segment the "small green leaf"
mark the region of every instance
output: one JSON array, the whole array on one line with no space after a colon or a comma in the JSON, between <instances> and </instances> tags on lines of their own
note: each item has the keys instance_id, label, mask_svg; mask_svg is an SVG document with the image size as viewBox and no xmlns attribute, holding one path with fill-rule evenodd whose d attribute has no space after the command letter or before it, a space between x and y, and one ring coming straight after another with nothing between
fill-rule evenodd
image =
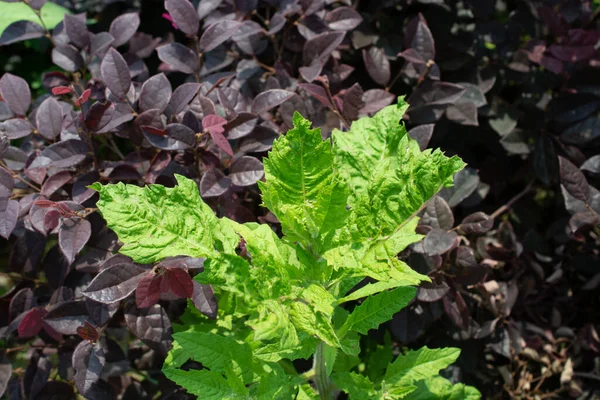
<instances>
[{"instance_id":1,"label":"small green leaf","mask_svg":"<svg viewBox=\"0 0 600 400\"><path fill-rule=\"evenodd\" d=\"M408 305L414 297L416 293L416 289L412 287L399 287L393 290L379 293L368 298L352 312L338 333L340 337L343 337L347 331L352 330L363 334L367 334L369 330L377 328L380 324L389 320L397 312Z\"/></svg>"},{"instance_id":2,"label":"small green leaf","mask_svg":"<svg viewBox=\"0 0 600 400\"><path fill-rule=\"evenodd\" d=\"M292 305L290 315L292 321L297 328L311 335L315 335L331 347L340 347L341 345L339 340L331 324L330 320L326 319L323 315L312 308L308 305L302 302L294 302Z\"/></svg>"},{"instance_id":3,"label":"small green leaf","mask_svg":"<svg viewBox=\"0 0 600 400\"><path fill-rule=\"evenodd\" d=\"M479 400L481 397L481 393L473 387L459 383L454 385L448 380L439 376L434 377L417 382L415 391L405 398L408 400Z\"/></svg>"},{"instance_id":4,"label":"small green leaf","mask_svg":"<svg viewBox=\"0 0 600 400\"><path fill-rule=\"evenodd\" d=\"M385 384L396 386L405 386L410 385L420 380L429 378L437 375L440 370L444 369L457 360L460 353L460 349L454 348L431 349L424 347L416 351L410 351L404 355L400 355L393 363L389 365L384 378Z\"/></svg>"}]
</instances>

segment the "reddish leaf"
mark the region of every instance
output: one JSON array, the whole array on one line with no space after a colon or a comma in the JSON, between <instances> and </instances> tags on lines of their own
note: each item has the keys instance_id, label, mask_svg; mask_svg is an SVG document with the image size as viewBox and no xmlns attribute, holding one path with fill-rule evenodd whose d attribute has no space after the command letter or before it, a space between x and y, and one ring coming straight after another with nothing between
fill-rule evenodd
<instances>
[{"instance_id":1,"label":"reddish leaf","mask_svg":"<svg viewBox=\"0 0 600 400\"><path fill-rule=\"evenodd\" d=\"M140 280L136 290L136 303L138 308L145 308L150 307L157 303L160 297L161 291L161 285L163 277L159 275L155 275L154 273L149 273Z\"/></svg>"},{"instance_id":2,"label":"reddish leaf","mask_svg":"<svg viewBox=\"0 0 600 400\"><path fill-rule=\"evenodd\" d=\"M84 325L77 327L76 331L79 336L83 339L88 341L95 342L99 339L99 335L95 327L92 325L86 320L85 319Z\"/></svg>"},{"instance_id":3,"label":"reddish leaf","mask_svg":"<svg viewBox=\"0 0 600 400\"><path fill-rule=\"evenodd\" d=\"M23 318L20 323L18 327L18 331L19 337L26 338L35 336L39 333L43 326L43 317L48 313L44 307L36 307L28 312Z\"/></svg>"},{"instance_id":4,"label":"reddish leaf","mask_svg":"<svg viewBox=\"0 0 600 400\"><path fill-rule=\"evenodd\" d=\"M183 298L191 298L193 294L194 289L192 280L186 269L177 268L167 268L163 279L167 281L169 289L176 295Z\"/></svg>"},{"instance_id":5,"label":"reddish leaf","mask_svg":"<svg viewBox=\"0 0 600 400\"><path fill-rule=\"evenodd\" d=\"M91 90L90 89L86 89L78 99L76 100L75 105L79 107L80 107L85 103L87 102L91 94Z\"/></svg>"},{"instance_id":6,"label":"reddish leaf","mask_svg":"<svg viewBox=\"0 0 600 400\"><path fill-rule=\"evenodd\" d=\"M232 157L233 157L234 154L230 144L223 134L215 130L209 130L210 134L213 141L217 146L227 154Z\"/></svg>"},{"instance_id":7,"label":"reddish leaf","mask_svg":"<svg viewBox=\"0 0 600 400\"><path fill-rule=\"evenodd\" d=\"M71 87L67 86L58 86L53 88L52 89L52 93L55 95L62 95L71 93L72 90Z\"/></svg>"}]
</instances>

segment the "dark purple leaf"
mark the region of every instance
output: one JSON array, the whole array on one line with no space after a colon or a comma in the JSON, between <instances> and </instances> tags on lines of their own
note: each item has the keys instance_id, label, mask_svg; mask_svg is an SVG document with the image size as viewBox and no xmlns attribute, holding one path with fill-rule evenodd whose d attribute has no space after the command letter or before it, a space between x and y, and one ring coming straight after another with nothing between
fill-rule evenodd
<instances>
[{"instance_id":1,"label":"dark purple leaf","mask_svg":"<svg viewBox=\"0 0 600 400\"><path fill-rule=\"evenodd\" d=\"M9 380L12 374L12 364L7 360L3 357L0 362L0 396L1 398L4 394L8 385Z\"/></svg>"},{"instance_id":2,"label":"dark purple leaf","mask_svg":"<svg viewBox=\"0 0 600 400\"><path fill-rule=\"evenodd\" d=\"M377 47L373 46L366 50L362 50L363 60L370 77L377 83L382 86L386 86L389 81L391 76L389 60L387 58L384 51Z\"/></svg>"},{"instance_id":3,"label":"dark purple leaf","mask_svg":"<svg viewBox=\"0 0 600 400\"><path fill-rule=\"evenodd\" d=\"M460 226L462 231L467 234L475 234L480 235L485 233L492 229L494 223L494 219L489 217L488 215L482 212L476 212L464 218Z\"/></svg>"},{"instance_id":4,"label":"dark purple leaf","mask_svg":"<svg viewBox=\"0 0 600 400\"><path fill-rule=\"evenodd\" d=\"M68 171L62 171L53 175L46 180L43 185L41 189L41 194L46 196L50 196L59 189L72 180L72 174Z\"/></svg>"},{"instance_id":5,"label":"dark purple leaf","mask_svg":"<svg viewBox=\"0 0 600 400\"><path fill-rule=\"evenodd\" d=\"M590 172L592 174L599 175L600 173L600 155L595 155L586 160L581 166L580 169L584 171Z\"/></svg>"},{"instance_id":6,"label":"dark purple leaf","mask_svg":"<svg viewBox=\"0 0 600 400\"><path fill-rule=\"evenodd\" d=\"M49 146L41 152L41 156L48 158L52 161L50 165L59 168L68 168L76 165L82 162L86 157L89 151L89 149L83 141L76 139L70 139L68 140L59 142Z\"/></svg>"},{"instance_id":7,"label":"dark purple leaf","mask_svg":"<svg viewBox=\"0 0 600 400\"><path fill-rule=\"evenodd\" d=\"M380 89L371 89L364 92L363 97L363 101L365 105L360 111L363 115L369 114L373 114L392 103L395 100L396 96L384 90Z\"/></svg>"},{"instance_id":8,"label":"dark purple leaf","mask_svg":"<svg viewBox=\"0 0 600 400\"><path fill-rule=\"evenodd\" d=\"M193 282L194 289L193 292L192 300L196 308L202 313L210 318L216 319L218 311L218 306L216 297L214 296L214 292L212 288L208 285L204 285L194 281Z\"/></svg>"},{"instance_id":9,"label":"dark purple leaf","mask_svg":"<svg viewBox=\"0 0 600 400\"><path fill-rule=\"evenodd\" d=\"M435 124L425 124L413 128L408 132L409 136L418 142L421 151L424 151L427 147L432 136L434 130Z\"/></svg>"},{"instance_id":10,"label":"dark purple leaf","mask_svg":"<svg viewBox=\"0 0 600 400\"><path fill-rule=\"evenodd\" d=\"M161 151L156 154L151 163L150 167L146 176L146 181L149 183L156 183L156 179L160 176L161 172L168 166L172 159L171 154L167 151Z\"/></svg>"},{"instance_id":11,"label":"dark purple leaf","mask_svg":"<svg viewBox=\"0 0 600 400\"><path fill-rule=\"evenodd\" d=\"M77 327L84 324L85 320L89 318L88 312L84 301L66 301L58 304L54 307L50 309L44 318L45 322L58 332L65 335L73 335L77 334Z\"/></svg>"},{"instance_id":12,"label":"dark purple leaf","mask_svg":"<svg viewBox=\"0 0 600 400\"><path fill-rule=\"evenodd\" d=\"M14 186L14 179L12 174L4 168L0 166L0 198L6 198L11 197Z\"/></svg>"},{"instance_id":13,"label":"dark purple leaf","mask_svg":"<svg viewBox=\"0 0 600 400\"><path fill-rule=\"evenodd\" d=\"M306 91L318 100L325 106L333 109L333 106L326 91L324 87L315 84L309 83L302 83L298 85L298 86Z\"/></svg>"},{"instance_id":14,"label":"dark purple leaf","mask_svg":"<svg viewBox=\"0 0 600 400\"><path fill-rule=\"evenodd\" d=\"M36 300L34 296L31 288L23 288L16 293L11 300L9 306L9 317L11 320L13 319L23 312L28 311L36 305Z\"/></svg>"},{"instance_id":15,"label":"dark purple leaf","mask_svg":"<svg viewBox=\"0 0 600 400\"><path fill-rule=\"evenodd\" d=\"M38 266L44 254L46 243L46 236L36 231L25 230L25 231L22 235L18 236L16 242L12 245L9 261L9 269L12 271L18 271L22 273L29 274L36 272Z\"/></svg>"},{"instance_id":16,"label":"dark purple leaf","mask_svg":"<svg viewBox=\"0 0 600 400\"><path fill-rule=\"evenodd\" d=\"M226 129L228 132L227 137L232 140L238 139L246 136L250 134L255 128L258 121L257 116L251 113L241 112L232 120L227 122Z\"/></svg>"},{"instance_id":17,"label":"dark purple leaf","mask_svg":"<svg viewBox=\"0 0 600 400\"><path fill-rule=\"evenodd\" d=\"M163 276L158 276L153 273L148 273L140 280L136 290L135 296L136 300L136 304L138 308L147 308L152 306L156 304L160 298L161 292L161 285L163 281Z\"/></svg>"},{"instance_id":18,"label":"dark purple leaf","mask_svg":"<svg viewBox=\"0 0 600 400\"><path fill-rule=\"evenodd\" d=\"M447 252L457 246L459 239L457 234L452 231L448 232L438 229L432 229L427 235L424 240L423 247L426 254L430 256L439 255Z\"/></svg>"},{"instance_id":19,"label":"dark purple leaf","mask_svg":"<svg viewBox=\"0 0 600 400\"><path fill-rule=\"evenodd\" d=\"M559 174L559 164L555 148L552 139L547 135L541 135L536 142L533 154L534 158L533 162L536 173L538 177L544 184L549 185L555 182Z\"/></svg>"},{"instance_id":20,"label":"dark purple leaf","mask_svg":"<svg viewBox=\"0 0 600 400\"><path fill-rule=\"evenodd\" d=\"M353 29L357 27L363 20L359 13L355 11L352 7L343 6L335 9L326 14L324 20L328 25L330 29L337 30L348 31Z\"/></svg>"},{"instance_id":21,"label":"dark purple leaf","mask_svg":"<svg viewBox=\"0 0 600 400\"><path fill-rule=\"evenodd\" d=\"M88 393L93 391L95 386L99 380L106 361L103 349L99 344L84 340L78 344L73 353L72 362L75 372L74 381L78 392L84 396L88 397Z\"/></svg>"},{"instance_id":22,"label":"dark purple leaf","mask_svg":"<svg viewBox=\"0 0 600 400\"><path fill-rule=\"evenodd\" d=\"M472 194L478 187L480 180L476 170L468 167L457 173L454 177L454 185L450 188L444 188L439 192L439 196L444 198L446 200L450 207L454 207Z\"/></svg>"},{"instance_id":23,"label":"dark purple leaf","mask_svg":"<svg viewBox=\"0 0 600 400\"><path fill-rule=\"evenodd\" d=\"M469 126L478 126L477 111L477 107L474 103L470 102L459 102L448 106L446 110L446 115L448 119L459 124Z\"/></svg>"},{"instance_id":24,"label":"dark purple leaf","mask_svg":"<svg viewBox=\"0 0 600 400\"><path fill-rule=\"evenodd\" d=\"M201 86L199 83L184 83L176 88L173 92L171 96L168 104L164 113L168 115L174 115L178 114L183 111L186 106L191 102L198 92Z\"/></svg>"},{"instance_id":25,"label":"dark purple leaf","mask_svg":"<svg viewBox=\"0 0 600 400\"><path fill-rule=\"evenodd\" d=\"M359 84L356 83L348 89L346 89L342 96L343 102L342 113L344 117L350 121L358 120L360 110L364 107L363 96L363 91Z\"/></svg>"},{"instance_id":26,"label":"dark purple leaf","mask_svg":"<svg viewBox=\"0 0 600 400\"><path fill-rule=\"evenodd\" d=\"M101 64L101 70L102 76L107 86L114 95L120 98L126 97L131 85L131 80L129 68L125 60L118 51L112 48L106 54Z\"/></svg>"},{"instance_id":27,"label":"dark purple leaf","mask_svg":"<svg viewBox=\"0 0 600 400\"><path fill-rule=\"evenodd\" d=\"M90 222L84 219L76 217L63 219L59 230L58 241L60 248L62 252L70 263L74 262L75 257L83 248L91 236L91 226Z\"/></svg>"},{"instance_id":28,"label":"dark purple leaf","mask_svg":"<svg viewBox=\"0 0 600 400\"><path fill-rule=\"evenodd\" d=\"M548 116L554 120L560 122L570 123L582 120L600 109L600 98L593 94L589 93L574 93L560 96L553 98L548 105Z\"/></svg>"},{"instance_id":29,"label":"dark purple leaf","mask_svg":"<svg viewBox=\"0 0 600 400\"><path fill-rule=\"evenodd\" d=\"M42 356L38 358L33 357L25 372L25 375L23 379L23 384L24 392L28 399L39 399L39 394L45 387L47 385L51 370L52 365L47 357Z\"/></svg>"},{"instance_id":30,"label":"dark purple leaf","mask_svg":"<svg viewBox=\"0 0 600 400\"><path fill-rule=\"evenodd\" d=\"M170 321L165 311L160 305L156 304L149 308L138 309L133 304L126 308L124 313L126 323L133 334L154 350L164 355L170 348L172 330Z\"/></svg>"},{"instance_id":31,"label":"dark purple leaf","mask_svg":"<svg viewBox=\"0 0 600 400\"><path fill-rule=\"evenodd\" d=\"M22 20L11 23L9 26L7 26L0 37L0 46L2 46L26 40L42 37L45 35L45 31L43 27L33 21Z\"/></svg>"},{"instance_id":32,"label":"dark purple leaf","mask_svg":"<svg viewBox=\"0 0 600 400\"><path fill-rule=\"evenodd\" d=\"M77 71L83 67L85 63L79 51L74 47L70 45L60 44L57 44L52 51L52 59L53 63L65 70L71 72Z\"/></svg>"},{"instance_id":33,"label":"dark purple leaf","mask_svg":"<svg viewBox=\"0 0 600 400\"><path fill-rule=\"evenodd\" d=\"M114 37L110 34L106 32L101 32L92 36L90 43L90 53L101 58L103 58L111 46L114 42Z\"/></svg>"},{"instance_id":34,"label":"dark purple leaf","mask_svg":"<svg viewBox=\"0 0 600 400\"><path fill-rule=\"evenodd\" d=\"M105 112L100 120L96 133L106 133L114 130L119 127L123 124L133 119L134 116L127 104L123 103L113 103ZM110 117L110 121L104 125L105 121ZM134 140L130 135L130 139L133 141ZM102 129L98 127L103 126Z\"/></svg>"},{"instance_id":35,"label":"dark purple leaf","mask_svg":"<svg viewBox=\"0 0 600 400\"><path fill-rule=\"evenodd\" d=\"M31 103L31 95L29 86L25 80L9 73L4 73L0 81L0 94L11 110L18 115L25 115Z\"/></svg>"},{"instance_id":36,"label":"dark purple leaf","mask_svg":"<svg viewBox=\"0 0 600 400\"><path fill-rule=\"evenodd\" d=\"M4 132L9 140L13 140L21 138L27 136L32 132L34 128L28 120L19 118L14 118L0 123L0 132Z\"/></svg>"},{"instance_id":37,"label":"dark purple leaf","mask_svg":"<svg viewBox=\"0 0 600 400\"><path fill-rule=\"evenodd\" d=\"M144 82L141 89L138 103L141 112L151 109L158 109L161 113L167 106L172 94L171 84L163 73L161 73L150 78ZM184 1L188 0L181 0Z\"/></svg>"},{"instance_id":38,"label":"dark purple leaf","mask_svg":"<svg viewBox=\"0 0 600 400\"><path fill-rule=\"evenodd\" d=\"M53 98L49 97L38 107L36 114L36 119L37 129L44 138L52 140L58 136L62 132L63 116L62 106Z\"/></svg>"},{"instance_id":39,"label":"dark purple leaf","mask_svg":"<svg viewBox=\"0 0 600 400\"><path fill-rule=\"evenodd\" d=\"M165 130L166 134L171 138L183 143L191 147L195 146L196 142L195 132L191 129L183 124L174 123L166 126Z\"/></svg>"},{"instance_id":40,"label":"dark purple leaf","mask_svg":"<svg viewBox=\"0 0 600 400\"><path fill-rule=\"evenodd\" d=\"M178 71L189 74L192 74L198 70L199 66L198 58L197 54L187 47L179 43L170 43L166 45L156 48L159 59Z\"/></svg>"},{"instance_id":41,"label":"dark purple leaf","mask_svg":"<svg viewBox=\"0 0 600 400\"><path fill-rule=\"evenodd\" d=\"M470 247L464 246L459 246L456 250L456 265L463 268L469 268L477 266L477 262L474 251Z\"/></svg>"},{"instance_id":42,"label":"dark purple leaf","mask_svg":"<svg viewBox=\"0 0 600 400\"><path fill-rule=\"evenodd\" d=\"M331 54L343 40L346 32L326 32L321 34L320 34L309 40L304 44L303 55L303 60L305 65L309 65L315 61L317 61L321 64L325 63Z\"/></svg>"},{"instance_id":43,"label":"dark purple leaf","mask_svg":"<svg viewBox=\"0 0 600 400\"><path fill-rule=\"evenodd\" d=\"M92 280L88 286L82 293L85 296L101 303L110 304L128 297L137 288L139 281L150 272L145 268L134 264L122 263L104 269Z\"/></svg>"},{"instance_id":44,"label":"dark purple leaf","mask_svg":"<svg viewBox=\"0 0 600 400\"><path fill-rule=\"evenodd\" d=\"M281 104L291 98L295 93L280 89L273 89L261 93L255 97L252 103L252 114L260 114L265 112Z\"/></svg>"},{"instance_id":45,"label":"dark purple leaf","mask_svg":"<svg viewBox=\"0 0 600 400\"><path fill-rule=\"evenodd\" d=\"M257 126L251 134L240 141L239 151L246 153L258 153L270 150L273 146L273 142L280 136L277 132L264 126Z\"/></svg>"},{"instance_id":46,"label":"dark purple leaf","mask_svg":"<svg viewBox=\"0 0 600 400\"><path fill-rule=\"evenodd\" d=\"M417 295L418 300L425 302L435 302L441 300L448 292L450 288L443 280L440 284L425 282L421 284L418 290Z\"/></svg>"},{"instance_id":47,"label":"dark purple leaf","mask_svg":"<svg viewBox=\"0 0 600 400\"><path fill-rule=\"evenodd\" d=\"M100 327L105 326L110 320L117 311L120 305L118 302L110 304L106 304L98 302L89 298L85 298L85 305L88 313L95 324Z\"/></svg>"},{"instance_id":48,"label":"dark purple leaf","mask_svg":"<svg viewBox=\"0 0 600 400\"><path fill-rule=\"evenodd\" d=\"M411 107L415 108L422 105L442 105L451 104L463 96L466 90L464 87L452 83L436 81L426 80L423 84L416 89L411 98Z\"/></svg>"},{"instance_id":49,"label":"dark purple leaf","mask_svg":"<svg viewBox=\"0 0 600 400\"><path fill-rule=\"evenodd\" d=\"M411 48L417 51L425 61L431 60L435 60L435 49L434 40L431 32L423 15L420 14L410 21L406 29L405 42L405 48Z\"/></svg>"},{"instance_id":50,"label":"dark purple leaf","mask_svg":"<svg viewBox=\"0 0 600 400\"><path fill-rule=\"evenodd\" d=\"M93 131L97 131L101 130L107 126L111 121L115 115L115 106L110 102L107 101L103 103L96 102L89 108L85 116L85 123L88 128Z\"/></svg>"},{"instance_id":51,"label":"dark purple leaf","mask_svg":"<svg viewBox=\"0 0 600 400\"><path fill-rule=\"evenodd\" d=\"M74 181L72 189L72 197L73 201L81 204L93 196L96 192L92 189L88 189L87 187L100 179L100 174L95 170L80 176Z\"/></svg>"},{"instance_id":52,"label":"dark purple leaf","mask_svg":"<svg viewBox=\"0 0 600 400\"><path fill-rule=\"evenodd\" d=\"M89 43L90 38L90 34L87 28L85 15L77 16L78 15L65 14L63 22L65 31L72 43L76 46L81 49L85 48Z\"/></svg>"},{"instance_id":53,"label":"dark purple leaf","mask_svg":"<svg viewBox=\"0 0 600 400\"><path fill-rule=\"evenodd\" d=\"M165 8L179 29L188 35L193 36L197 34L199 27L199 17L193 5L187 0L165 0L164 4Z\"/></svg>"},{"instance_id":54,"label":"dark purple leaf","mask_svg":"<svg viewBox=\"0 0 600 400\"><path fill-rule=\"evenodd\" d=\"M7 240L11 234L16 226L19 214L19 202L5 197L0 197L0 237L2 237Z\"/></svg>"},{"instance_id":55,"label":"dark purple leaf","mask_svg":"<svg viewBox=\"0 0 600 400\"><path fill-rule=\"evenodd\" d=\"M240 22L233 20L220 20L210 25L203 33L200 39L199 44L202 51L207 52L211 51L230 38L242 24Z\"/></svg>"},{"instance_id":56,"label":"dark purple leaf","mask_svg":"<svg viewBox=\"0 0 600 400\"><path fill-rule=\"evenodd\" d=\"M589 194L590 193L588 183L583 173L574 165L570 161L563 157L559 156L560 176L561 184L565 187L566 191L572 195L575 198L582 201L587 202Z\"/></svg>"},{"instance_id":57,"label":"dark purple leaf","mask_svg":"<svg viewBox=\"0 0 600 400\"><path fill-rule=\"evenodd\" d=\"M57 289L61 287L70 271L70 264L60 250L58 245L53 245L45 256L42 264L42 268L48 281L49 286ZM55 210L51 210L46 214L46 218L53 213L59 213ZM57 217L56 227L59 222Z\"/></svg>"},{"instance_id":58,"label":"dark purple leaf","mask_svg":"<svg viewBox=\"0 0 600 400\"><path fill-rule=\"evenodd\" d=\"M443 298L443 303L446 313L450 318L455 325L463 329L467 329L468 327L470 318L469 311L463 298L460 293L455 290L451 290L448 295Z\"/></svg>"},{"instance_id":59,"label":"dark purple leaf","mask_svg":"<svg viewBox=\"0 0 600 400\"><path fill-rule=\"evenodd\" d=\"M426 207L422 218L421 219L420 224L427 225L435 229L450 230L454 224L454 217L450 208L444 199L438 196L435 196Z\"/></svg>"},{"instance_id":60,"label":"dark purple leaf","mask_svg":"<svg viewBox=\"0 0 600 400\"><path fill-rule=\"evenodd\" d=\"M199 2L197 9L197 13L199 17L201 20L205 18L207 16L214 10L219 7L219 6L222 2L222 0L203 0Z\"/></svg>"},{"instance_id":61,"label":"dark purple leaf","mask_svg":"<svg viewBox=\"0 0 600 400\"><path fill-rule=\"evenodd\" d=\"M3 160L8 168L14 171L22 170L25 167L28 156L24 151L16 147L12 146L8 146L8 147L5 151L3 156Z\"/></svg>"},{"instance_id":62,"label":"dark purple leaf","mask_svg":"<svg viewBox=\"0 0 600 400\"><path fill-rule=\"evenodd\" d=\"M231 179L225 176L221 170L216 168L212 168L204 173L200 182L200 192L203 198L207 198L212 197L217 197L221 195L227 191L231 185Z\"/></svg>"},{"instance_id":63,"label":"dark purple leaf","mask_svg":"<svg viewBox=\"0 0 600 400\"><path fill-rule=\"evenodd\" d=\"M264 168L262 163L256 158L248 156L243 156L235 161L231 166L229 177L234 185L241 186L249 186L254 184L264 176Z\"/></svg>"},{"instance_id":64,"label":"dark purple leaf","mask_svg":"<svg viewBox=\"0 0 600 400\"><path fill-rule=\"evenodd\" d=\"M140 19L138 13L126 13L121 15L114 19L110 26L109 32L114 38L113 46L118 47L123 45L127 43L131 37L135 34L140 24Z\"/></svg>"}]
</instances>

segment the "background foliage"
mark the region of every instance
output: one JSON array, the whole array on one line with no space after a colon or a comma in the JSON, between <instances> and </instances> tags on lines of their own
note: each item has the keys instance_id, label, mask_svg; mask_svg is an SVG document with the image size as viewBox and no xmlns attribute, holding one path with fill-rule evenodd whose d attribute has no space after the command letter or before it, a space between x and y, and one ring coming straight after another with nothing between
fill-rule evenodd
<instances>
[{"instance_id":1,"label":"background foliage","mask_svg":"<svg viewBox=\"0 0 600 400\"><path fill-rule=\"evenodd\" d=\"M173 187L175 172L196 180L202 196L218 214L240 222L255 221L280 229L275 217L261 207L256 182L263 178L262 161L274 138L291 127L292 112L299 111L328 135L333 128L344 128L360 116L372 114L402 94L411 105L404 122L420 145L459 155L469 166L426 208L418 231L428 236L399 256L419 272L428 274L435 283L420 286L416 301L365 340L367 368L375 374L391 360L393 347L450 346L463 348L458 364L445 372L448 378L478 387L486 398L596 398L599 390L598 286L600 282L598 244L600 103L598 5L593 1L413 0L363 1L286 0L234 1L205 0L193 3L194 12L180 5L165 8L162 1L148 0L140 3L109 1L62 1L72 13L47 36L40 24L17 22L2 33L0 59L5 73L0 81L0 254L1 282L0 320L3 355L0 364L0 391L15 398L73 398L75 389L91 398L182 398L183 394L160 373L171 332L190 320L183 312L188 296L203 314L214 316L218 305L209 287L189 288L190 274L202 267L202 259L171 259L170 289L158 299L138 298L133 292L157 265L140 265L117 253L119 244L95 210L96 195L85 187L93 182L161 183ZM40 9L46 1L30 0L31 7Z\"/></svg>"}]
</instances>

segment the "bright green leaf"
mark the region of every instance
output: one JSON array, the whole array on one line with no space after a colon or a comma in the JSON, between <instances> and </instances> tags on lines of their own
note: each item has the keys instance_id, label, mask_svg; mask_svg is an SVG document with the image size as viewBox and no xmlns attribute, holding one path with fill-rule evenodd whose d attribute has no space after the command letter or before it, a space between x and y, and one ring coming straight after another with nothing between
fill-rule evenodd
<instances>
[{"instance_id":1,"label":"bright green leaf","mask_svg":"<svg viewBox=\"0 0 600 400\"><path fill-rule=\"evenodd\" d=\"M404 355L398 356L396 360L388 366L384 379L387 385L402 386L410 385L420 380L429 378L437 375L439 371L446 368L456 360L460 354L460 350L456 348L429 349L428 347L424 347L416 351L410 351Z\"/></svg>"},{"instance_id":2,"label":"bright green leaf","mask_svg":"<svg viewBox=\"0 0 600 400\"><path fill-rule=\"evenodd\" d=\"M40 24L40 20L33 10L29 6L22 2L10 3L0 2L0 36L8 26L13 23L22 20L32 21ZM63 20L65 14L70 14L69 10L52 2L47 2L40 10L42 19L47 28L48 29L52 29Z\"/></svg>"},{"instance_id":3,"label":"bright green leaf","mask_svg":"<svg viewBox=\"0 0 600 400\"><path fill-rule=\"evenodd\" d=\"M220 374L206 370L194 370L186 371L178 369L162 369L166 377L183 387L190 393L200 397L204 400L236 400L247 399L247 394L241 393L236 393L226 380Z\"/></svg>"}]
</instances>

